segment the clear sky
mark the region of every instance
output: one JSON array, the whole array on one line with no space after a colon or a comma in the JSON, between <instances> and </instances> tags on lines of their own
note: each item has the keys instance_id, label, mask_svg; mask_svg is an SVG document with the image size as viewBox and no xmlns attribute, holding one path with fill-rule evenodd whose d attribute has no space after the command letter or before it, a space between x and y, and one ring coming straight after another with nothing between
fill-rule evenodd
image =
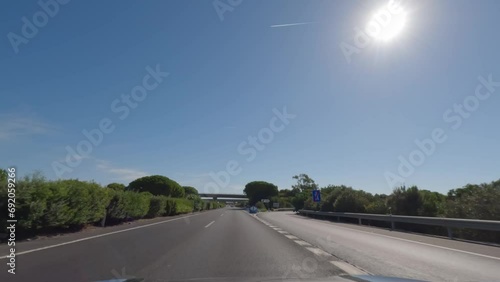
<instances>
[{"instance_id":1,"label":"clear sky","mask_svg":"<svg viewBox=\"0 0 500 282\"><path fill-rule=\"evenodd\" d=\"M401 3L406 15L406 23L395 37L387 41L370 38L368 46L355 45L356 27L364 28L378 8L386 6L387 1L318 1L267 0L219 1L215 7L213 1L72 1L47 7L51 14L44 25L43 8L35 1L9 1L1 4L1 41L0 166L16 165L22 175L39 169L49 178L77 178L106 184L117 181L126 184L137 177L153 174L165 175L184 185L193 185L203 192L212 172L227 171L226 165L238 163L235 173L217 189L222 192L241 192L247 182L257 180L273 182L281 188L291 188L294 174L307 173L320 185L343 184L374 193L391 193L391 186L386 177L388 172L403 178L405 184L442 192L471 183L489 182L499 178L500 158L500 86L490 93L484 84L480 90L482 99L474 98L481 77L500 81L499 1L405 1ZM72 157L73 168L66 163L67 146L76 150L79 143L91 144L82 131L96 129L103 120L113 129L92 146L90 153ZM419 157L415 140L431 139L436 128L442 130L434 149L430 146L423 160L404 176L398 173L399 158ZM132 107L120 99L143 86L143 79L150 85L147 96ZM170 74L155 80L145 69L149 66ZM285 109L293 117L285 126L273 110L281 112ZM258 136L260 131L267 144L250 145L249 136ZM459 114L453 106L469 102L469 109ZM22 26L33 24L35 14L39 27L34 31ZM52 166L70 168L58 176ZM356 50L347 60L343 46Z\"/></svg>"}]
</instances>

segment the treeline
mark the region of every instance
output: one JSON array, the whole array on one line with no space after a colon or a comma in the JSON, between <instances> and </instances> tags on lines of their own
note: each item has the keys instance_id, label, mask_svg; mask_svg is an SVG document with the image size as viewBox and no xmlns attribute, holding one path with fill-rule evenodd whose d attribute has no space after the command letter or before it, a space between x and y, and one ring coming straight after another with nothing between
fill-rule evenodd
<instances>
[{"instance_id":1,"label":"treeline","mask_svg":"<svg viewBox=\"0 0 500 282\"><path fill-rule=\"evenodd\" d=\"M293 204L296 210L302 209L332 212L346 212L419 216L493 220L500 220L500 180L489 183L477 184L469 184L463 187L450 190L446 195L440 193L418 188L417 186L406 187L404 186L395 188L391 194L373 194L343 185L339 186L331 185L321 188L306 174L301 174L293 177L298 181L292 188L279 191L280 196ZM472 230L454 230L454 234L465 239L500 242L500 234L495 232ZM436 227L398 224L398 228L418 232L429 233L439 235L446 235L446 230ZM313 189L319 189L321 193L321 202L315 203L312 199L312 193ZM373 225L385 225L382 223L373 221Z\"/></svg>"},{"instance_id":2,"label":"treeline","mask_svg":"<svg viewBox=\"0 0 500 282\"><path fill-rule=\"evenodd\" d=\"M176 182L164 176L157 175L140 178L132 182L127 186L117 183L112 183L104 187L94 182L82 181L74 179L51 181L36 173L17 180L15 187L16 201L15 216L17 220L17 234L21 237L27 237L42 233L48 233L56 231L73 230L80 229L86 225L109 225L144 218L150 218L175 215L219 208L225 205L216 201L208 202L202 201L194 187L182 187ZM8 187L5 170L0 170L0 211L0 226L4 231L6 227Z\"/></svg>"}]
</instances>

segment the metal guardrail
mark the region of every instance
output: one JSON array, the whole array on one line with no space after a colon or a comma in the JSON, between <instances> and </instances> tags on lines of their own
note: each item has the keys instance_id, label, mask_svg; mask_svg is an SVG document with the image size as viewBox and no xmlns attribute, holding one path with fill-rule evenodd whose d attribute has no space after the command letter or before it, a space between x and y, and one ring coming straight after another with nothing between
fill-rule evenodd
<instances>
[{"instance_id":1,"label":"metal guardrail","mask_svg":"<svg viewBox=\"0 0 500 282\"><path fill-rule=\"evenodd\" d=\"M356 213L330 212L324 212L308 210L298 210L299 214L310 216L337 217L337 221L341 217L358 219L358 223L361 225L363 220L371 220L387 222L391 222L391 229L395 229L395 223L406 223L426 225L447 227L449 239L453 238L452 228L464 228L480 230L500 231L500 221L488 220L465 219L451 218L429 217L412 216L390 215Z\"/></svg>"},{"instance_id":2,"label":"metal guardrail","mask_svg":"<svg viewBox=\"0 0 500 282\"><path fill-rule=\"evenodd\" d=\"M293 211L296 209L292 208L275 208L274 211Z\"/></svg>"}]
</instances>

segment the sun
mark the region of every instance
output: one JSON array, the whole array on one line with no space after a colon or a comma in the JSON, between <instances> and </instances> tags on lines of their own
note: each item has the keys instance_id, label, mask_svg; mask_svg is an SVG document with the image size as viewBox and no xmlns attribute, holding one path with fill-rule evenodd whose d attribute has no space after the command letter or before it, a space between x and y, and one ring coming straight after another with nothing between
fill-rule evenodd
<instances>
[{"instance_id":1,"label":"sun","mask_svg":"<svg viewBox=\"0 0 500 282\"><path fill-rule=\"evenodd\" d=\"M391 21L387 26L383 27L381 31L375 38L384 41L388 41L393 39L399 35L401 34L401 33L404 29L406 25L407 18L406 13L399 15L391 20Z\"/></svg>"},{"instance_id":2,"label":"sun","mask_svg":"<svg viewBox=\"0 0 500 282\"><path fill-rule=\"evenodd\" d=\"M397 37L402 33L405 28L407 21L407 13L400 6L395 10L393 6L384 7L378 10L373 14L371 19L366 26L366 30L368 34L377 40L384 41L389 41Z\"/></svg>"}]
</instances>

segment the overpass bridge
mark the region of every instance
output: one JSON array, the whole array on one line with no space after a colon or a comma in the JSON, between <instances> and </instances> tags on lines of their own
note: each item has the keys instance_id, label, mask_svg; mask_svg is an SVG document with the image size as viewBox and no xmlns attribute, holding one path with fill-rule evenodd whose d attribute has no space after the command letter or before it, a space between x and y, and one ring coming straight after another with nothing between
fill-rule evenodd
<instances>
[{"instance_id":1,"label":"overpass bridge","mask_svg":"<svg viewBox=\"0 0 500 282\"><path fill-rule=\"evenodd\" d=\"M203 198L207 199L220 200L225 200L244 201L248 201L248 199L246 195L240 194L225 194L219 193L215 194L209 193L199 193L199 195L203 200Z\"/></svg>"}]
</instances>

